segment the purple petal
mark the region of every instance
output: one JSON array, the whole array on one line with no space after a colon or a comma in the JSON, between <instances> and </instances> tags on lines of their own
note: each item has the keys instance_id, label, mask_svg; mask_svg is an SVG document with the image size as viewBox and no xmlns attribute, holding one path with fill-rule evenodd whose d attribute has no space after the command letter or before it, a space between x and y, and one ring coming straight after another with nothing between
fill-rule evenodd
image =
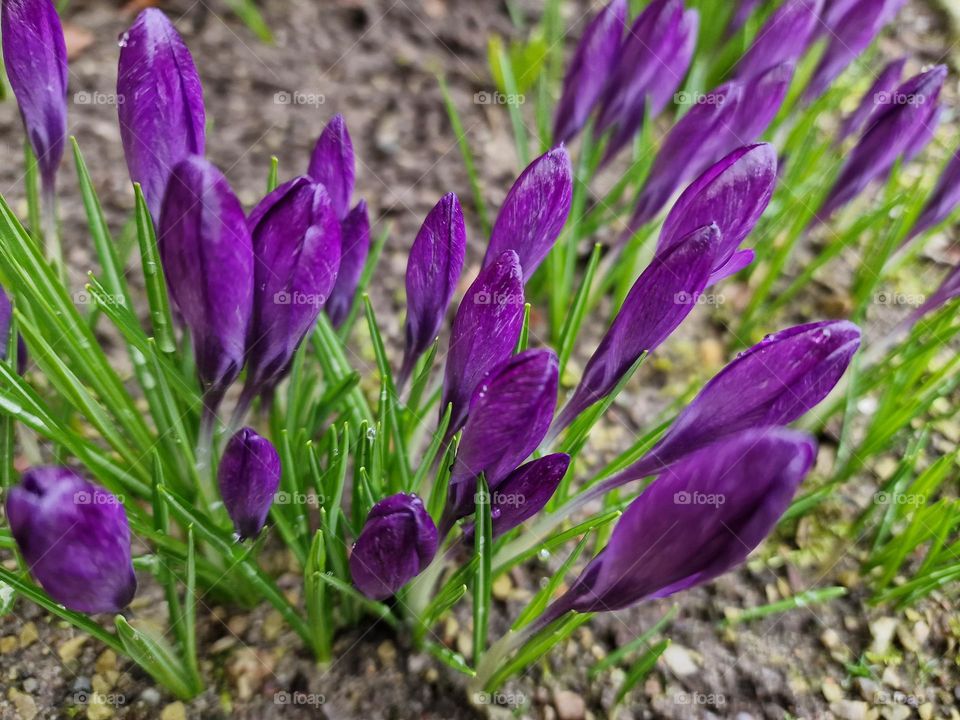
<instances>
[{"instance_id":1,"label":"purple petal","mask_svg":"<svg viewBox=\"0 0 960 720\"><path fill-rule=\"evenodd\" d=\"M775 65L788 61L795 62L804 54L812 39L823 5L823 0L786 0L771 16L760 30L756 39L737 64L734 70L736 77L748 78L756 75Z\"/></svg>"},{"instance_id":2,"label":"purple petal","mask_svg":"<svg viewBox=\"0 0 960 720\"><path fill-rule=\"evenodd\" d=\"M914 226L911 230L910 239L915 238L930 229L938 225L949 217L960 201L960 147L953 154L938 180Z\"/></svg>"},{"instance_id":3,"label":"purple petal","mask_svg":"<svg viewBox=\"0 0 960 720\"><path fill-rule=\"evenodd\" d=\"M751 264L755 258L755 252L751 249L737 251L721 266L714 270L709 279L707 285L712 285L739 272Z\"/></svg>"},{"instance_id":4,"label":"purple petal","mask_svg":"<svg viewBox=\"0 0 960 720\"><path fill-rule=\"evenodd\" d=\"M339 270L334 287L326 304L325 309L334 327L340 327L349 315L370 247L370 225L366 202L361 200L341 222L342 254Z\"/></svg>"},{"instance_id":5,"label":"purple petal","mask_svg":"<svg viewBox=\"0 0 960 720\"><path fill-rule=\"evenodd\" d=\"M712 379L680 414L665 435L647 455L608 481L611 487L656 473L692 452L734 433L751 428L786 425L799 418L825 398L841 378L860 343L860 329L849 321L826 321L792 327L770 336L740 355Z\"/></svg>"},{"instance_id":6,"label":"purple petal","mask_svg":"<svg viewBox=\"0 0 960 720\"><path fill-rule=\"evenodd\" d=\"M820 96L854 59L868 47L887 21L885 10L888 0L860 0L832 25L827 33L828 43L819 63L805 91L805 97L809 100Z\"/></svg>"},{"instance_id":7,"label":"purple petal","mask_svg":"<svg viewBox=\"0 0 960 720\"><path fill-rule=\"evenodd\" d=\"M454 320L448 347L441 407L441 414L450 403L453 409L448 435L452 436L466 421L470 401L476 388L485 375L510 356L519 338L523 323L524 303L522 270L516 252L508 249L492 263L483 268L462 299Z\"/></svg>"},{"instance_id":8,"label":"purple petal","mask_svg":"<svg viewBox=\"0 0 960 720\"><path fill-rule=\"evenodd\" d=\"M770 144L758 144L737 149L709 168L683 192L667 216L660 234L658 253L673 247L696 228L715 223L720 230L721 244L716 253L714 270L718 270L727 264L745 237L751 232L770 201L777 179L777 158L775 149Z\"/></svg>"},{"instance_id":9,"label":"purple petal","mask_svg":"<svg viewBox=\"0 0 960 720\"><path fill-rule=\"evenodd\" d=\"M0 35L7 78L18 103L29 141L36 157L45 186L51 189L65 148L67 117L66 97L68 77L67 56L63 32L59 17L51 0L4 0L0 5Z\"/></svg>"},{"instance_id":10,"label":"purple petal","mask_svg":"<svg viewBox=\"0 0 960 720\"><path fill-rule=\"evenodd\" d=\"M721 241L720 233L714 224L695 230L670 247L659 252L631 289L614 321L586 366L582 379L571 399L558 417L555 427L557 431L567 426L588 407L610 393L622 377L644 352L652 352L674 331L696 306L698 297L706 285Z\"/></svg>"},{"instance_id":11,"label":"purple petal","mask_svg":"<svg viewBox=\"0 0 960 720\"><path fill-rule=\"evenodd\" d=\"M508 250L516 251L523 271L524 282L528 280L549 252L567 220L572 199L573 177L569 156L563 147L558 147L536 159L524 170L509 191L494 225L483 265L488 266Z\"/></svg>"},{"instance_id":12,"label":"purple petal","mask_svg":"<svg viewBox=\"0 0 960 720\"><path fill-rule=\"evenodd\" d=\"M314 181L323 185L329 195L338 220L344 220L349 210L355 182L355 163L353 147L343 116L337 113L330 121L320 136L316 144L309 165L308 174Z\"/></svg>"},{"instance_id":13,"label":"purple petal","mask_svg":"<svg viewBox=\"0 0 960 720\"><path fill-rule=\"evenodd\" d=\"M448 506L445 512L446 518L455 520L471 512L475 504L473 497L476 487L476 478L483 473L491 490L496 490L503 479L538 447L550 426L556 404L558 383L558 361L555 353L548 349L531 349L512 357L495 369L481 382L474 395L451 475Z\"/></svg>"},{"instance_id":14,"label":"purple petal","mask_svg":"<svg viewBox=\"0 0 960 720\"><path fill-rule=\"evenodd\" d=\"M757 6L761 4L762 0L734 0L736 6L727 31L728 36L734 34L743 27L753 14Z\"/></svg>"},{"instance_id":15,"label":"purple petal","mask_svg":"<svg viewBox=\"0 0 960 720\"><path fill-rule=\"evenodd\" d=\"M131 559L129 526L122 501L106 490L87 481L67 468L49 466L32 468L23 474L20 484L9 489L6 511L11 531L32 575L54 600L72 610L87 613L117 613L129 604L135 594L137 583Z\"/></svg>"},{"instance_id":16,"label":"purple petal","mask_svg":"<svg viewBox=\"0 0 960 720\"><path fill-rule=\"evenodd\" d=\"M516 469L500 483L497 489L491 493L492 530L494 537L498 537L517 527L543 509L556 491L569 466L570 456L563 453L554 453L529 462Z\"/></svg>"},{"instance_id":17,"label":"purple petal","mask_svg":"<svg viewBox=\"0 0 960 720\"><path fill-rule=\"evenodd\" d=\"M278 381L285 373L299 344L314 325L336 282L341 252L341 233L329 197L324 187L305 177L299 177L282 185L264 198L252 212L248 222L252 234L255 263L255 285L251 328L247 343L248 383L251 387L266 387Z\"/></svg>"},{"instance_id":18,"label":"purple petal","mask_svg":"<svg viewBox=\"0 0 960 720\"><path fill-rule=\"evenodd\" d=\"M405 355L400 376L405 381L416 361L437 337L463 268L466 246L466 233L462 209L455 193L448 193L428 213L415 239L407 262L406 279L407 310Z\"/></svg>"},{"instance_id":19,"label":"purple petal","mask_svg":"<svg viewBox=\"0 0 960 720\"><path fill-rule=\"evenodd\" d=\"M439 539L437 529L419 498L415 495L399 494L385 498L371 509L361 533L353 547L349 562L352 579L356 587L366 596L378 600L387 599L428 566L436 552Z\"/></svg>"},{"instance_id":20,"label":"purple petal","mask_svg":"<svg viewBox=\"0 0 960 720\"><path fill-rule=\"evenodd\" d=\"M240 430L231 437L224 451L218 470L218 482L224 505L241 540L257 537L264 525L280 483L281 473L281 462L275 447L267 440L248 427Z\"/></svg>"},{"instance_id":21,"label":"purple petal","mask_svg":"<svg viewBox=\"0 0 960 720\"><path fill-rule=\"evenodd\" d=\"M823 206L818 212L818 218L824 219L858 195L870 183L891 167L896 158L908 148L929 112L931 105L936 103L946 75L946 68L940 65L905 82L896 90L890 102L878 110L874 117L872 124L849 155L834 185Z\"/></svg>"},{"instance_id":22,"label":"purple petal","mask_svg":"<svg viewBox=\"0 0 960 720\"><path fill-rule=\"evenodd\" d=\"M936 311L960 295L960 265L957 265L949 272L935 292L907 318L904 324L907 327L912 327L923 317Z\"/></svg>"},{"instance_id":23,"label":"purple petal","mask_svg":"<svg viewBox=\"0 0 960 720\"><path fill-rule=\"evenodd\" d=\"M838 143L855 133L865 126L877 107L888 103L892 94L900 83L900 79L906 62L906 57L902 57L887 64L870 88L861 100L858 108L845 119L837 136Z\"/></svg>"},{"instance_id":24,"label":"purple petal","mask_svg":"<svg viewBox=\"0 0 960 720\"><path fill-rule=\"evenodd\" d=\"M567 143L582 129L605 87L616 62L625 28L627 9L627 0L612 0L591 21L586 27L565 75L562 95L556 109L554 132L554 143Z\"/></svg>"},{"instance_id":25,"label":"purple petal","mask_svg":"<svg viewBox=\"0 0 960 720\"><path fill-rule=\"evenodd\" d=\"M189 50L163 11L149 7L140 14L131 28L122 36L117 85L117 102L121 136L131 181L141 184L148 207L157 220L169 176L173 168L182 160L192 155L203 155L205 146L205 112L201 82Z\"/></svg>"},{"instance_id":26,"label":"purple petal","mask_svg":"<svg viewBox=\"0 0 960 720\"><path fill-rule=\"evenodd\" d=\"M781 428L744 431L695 453L662 474L626 510L615 526L608 545L589 564L569 592L547 611L548 621L568 610L590 612L622 609L647 598L662 597L709 581L743 562L773 529L815 460L816 444L811 436Z\"/></svg>"},{"instance_id":27,"label":"purple petal","mask_svg":"<svg viewBox=\"0 0 960 720\"><path fill-rule=\"evenodd\" d=\"M254 269L252 242L242 208L226 179L218 169L201 157L191 157L180 162L173 170L160 217L158 239L160 253L171 297L191 331L199 376L206 388L215 394L222 393L239 374L244 361L246 339L252 308Z\"/></svg>"}]
</instances>

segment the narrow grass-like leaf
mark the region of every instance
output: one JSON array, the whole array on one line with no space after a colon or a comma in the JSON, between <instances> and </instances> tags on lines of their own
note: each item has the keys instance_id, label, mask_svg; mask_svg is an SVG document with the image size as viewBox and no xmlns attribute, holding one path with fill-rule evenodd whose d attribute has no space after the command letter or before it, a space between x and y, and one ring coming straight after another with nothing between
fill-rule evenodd
<instances>
[{"instance_id":1,"label":"narrow grass-like leaf","mask_svg":"<svg viewBox=\"0 0 960 720\"><path fill-rule=\"evenodd\" d=\"M474 550L479 560L473 580L473 650L474 664L477 665L485 650L486 646L492 595L492 583L491 566L493 549L492 536L491 503L489 488L485 478L482 473L477 481L476 509L474 537L475 541Z\"/></svg>"},{"instance_id":2,"label":"narrow grass-like leaf","mask_svg":"<svg viewBox=\"0 0 960 720\"><path fill-rule=\"evenodd\" d=\"M117 615L115 619L118 636L123 644L124 653L129 656L159 683L177 697L184 700L190 699L198 693L200 688L194 687L183 667L183 661L163 638L137 629L130 625L122 615Z\"/></svg>"},{"instance_id":3,"label":"narrow grass-like leaf","mask_svg":"<svg viewBox=\"0 0 960 720\"><path fill-rule=\"evenodd\" d=\"M638 659L636 663L631 667L619 689L613 704L619 705L623 700L628 692L644 679L654 667L657 661L669 646L671 641L666 638L652 647Z\"/></svg>"},{"instance_id":4,"label":"narrow grass-like leaf","mask_svg":"<svg viewBox=\"0 0 960 720\"><path fill-rule=\"evenodd\" d=\"M138 241L141 255L142 269L146 288L152 326L154 337L161 352L166 354L175 353L176 347L173 332L173 324L164 272L159 256L156 234L151 216L139 184L134 184L136 207L135 211Z\"/></svg>"}]
</instances>

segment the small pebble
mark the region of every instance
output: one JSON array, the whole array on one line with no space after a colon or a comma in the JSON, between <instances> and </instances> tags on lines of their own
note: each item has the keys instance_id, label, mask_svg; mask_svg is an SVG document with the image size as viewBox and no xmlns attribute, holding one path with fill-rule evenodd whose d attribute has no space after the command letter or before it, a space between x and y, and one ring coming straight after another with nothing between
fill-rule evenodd
<instances>
[{"instance_id":1,"label":"small pebble","mask_svg":"<svg viewBox=\"0 0 960 720\"><path fill-rule=\"evenodd\" d=\"M39 639L39 636L37 628L34 622L27 622L21 630L19 636L19 643L21 648L27 648Z\"/></svg>"},{"instance_id":2,"label":"small pebble","mask_svg":"<svg viewBox=\"0 0 960 720\"><path fill-rule=\"evenodd\" d=\"M186 710L184 704L178 701L165 706L161 713L160 720L186 720Z\"/></svg>"},{"instance_id":3,"label":"small pebble","mask_svg":"<svg viewBox=\"0 0 960 720\"><path fill-rule=\"evenodd\" d=\"M566 690L555 693L554 700L554 706L557 712L558 720L583 720L586 715L586 706L582 697L572 691Z\"/></svg>"},{"instance_id":4,"label":"small pebble","mask_svg":"<svg viewBox=\"0 0 960 720\"><path fill-rule=\"evenodd\" d=\"M78 635L60 645L58 652L61 660L65 663L74 660L78 657L83 645L87 642L89 636L83 635Z\"/></svg>"}]
</instances>

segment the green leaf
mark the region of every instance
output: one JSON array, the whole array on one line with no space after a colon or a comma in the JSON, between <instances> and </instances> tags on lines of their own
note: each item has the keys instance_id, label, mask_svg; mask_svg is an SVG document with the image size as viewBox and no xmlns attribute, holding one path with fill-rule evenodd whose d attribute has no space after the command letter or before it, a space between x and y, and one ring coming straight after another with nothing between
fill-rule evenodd
<instances>
[{"instance_id":1,"label":"green leaf","mask_svg":"<svg viewBox=\"0 0 960 720\"><path fill-rule=\"evenodd\" d=\"M474 551L479 559L473 581L473 645L474 665L478 663L486 647L492 593L492 576L491 569L493 548L492 535L491 502L488 484L482 472L477 481L475 539Z\"/></svg>"},{"instance_id":2,"label":"green leaf","mask_svg":"<svg viewBox=\"0 0 960 720\"><path fill-rule=\"evenodd\" d=\"M619 705L623 700L628 692L646 677L653 668L660 657L670 644L670 639L664 639L648 650L633 666L628 673L615 698L615 705Z\"/></svg>"},{"instance_id":3,"label":"green leaf","mask_svg":"<svg viewBox=\"0 0 960 720\"><path fill-rule=\"evenodd\" d=\"M170 354L177 350L173 334L173 324L164 272L159 256L156 236L151 216L139 184L134 183L137 233L141 256L142 267L154 336L161 353Z\"/></svg>"},{"instance_id":4,"label":"green leaf","mask_svg":"<svg viewBox=\"0 0 960 720\"><path fill-rule=\"evenodd\" d=\"M665 615L646 631L629 643L618 648L592 666L588 672L588 678L592 680L606 670L616 665L628 656L637 652L648 643L650 639L665 628L675 618L679 611L679 606L674 604Z\"/></svg>"},{"instance_id":5,"label":"green leaf","mask_svg":"<svg viewBox=\"0 0 960 720\"><path fill-rule=\"evenodd\" d=\"M438 643L431 641L426 641L424 644L425 649L438 660L454 670L470 677L474 677L476 674L473 669L469 667L462 655Z\"/></svg>"},{"instance_id":6,"label":"green leaf","mask_svg":"<svg viewBox=\"0 0 960 720\"><path fill-rule=\"evenodd\" d=\"M130 625L122 615L117 615L115 619L117 634L122 642L125 654L129 656L159 683L180 699L187 700L198 694L202 688L195 686L184 670L182 659L178 657L174 649L160 636L148 631L138 629Z\"/></svg>"}]
</instances>

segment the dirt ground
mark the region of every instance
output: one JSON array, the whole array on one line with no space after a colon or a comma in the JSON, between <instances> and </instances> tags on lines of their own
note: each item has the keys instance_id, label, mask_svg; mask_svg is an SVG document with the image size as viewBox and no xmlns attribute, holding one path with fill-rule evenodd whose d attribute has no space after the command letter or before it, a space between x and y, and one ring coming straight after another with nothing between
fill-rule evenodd
<instances>
[{"instance_id":1,"label":"dirt ground","mask_svg":"<svg viewBox=\"0 0 960 720\"><path fill-rule=\"evenodd\" d=\"M579 718L860 718L960 717L957 652L960 624L948 596L936 596L904 615L866 606L854 558L831 539L831 515L786 530L746 567L694 592L596 619L490 702L472 708L460 676L406 645L385 626L365 626L338 638L334 663L318 669L274 612L262 609L250 614L201 601L200 644L207 692L187 704L178 703L131 664L22 601L0 623L0 718L250 719L281 718L373 719L511 717L575 720ZM305 172L312 144L330 115L344 112L358 154L358 193L370 203L375 236L387 222L394 228L373 289L379 317L399 319L405 254L426 211L450 189L469 204L469 186L434 76L446 74L463 119L491 207L497 208L517 170L507 115L502 108L474 102L475 94L493 90L486 67L486 37L513 31L505 6L497 0L273 0L263 3L267 21L277 35L275 45L263 45L216 0L163 4L190 45L203 80L210 123L207 153L225 172L246 206L256 202L263 190L271 155L279 157L281 178ZM133 17L114 3L73 0L65 14L71 40L70 131L79 141L117 237L134 204L121 152L114 103L118 37ZM674 643L647 680L615 711L612 705L625 670L617 668L588 681L587 669L599 658L645 631L674 603L680 609L668 632ZM663 375L653 365L618 405L618 422L597 433L593 447L601 455L626 446L632 426L662 402ZM75 290L80 290L93 258L71 162L61 172L63 237ZM847 585L847 598L725 629L725 610L757 606L804 590L833 584ZM0 103L0 190L25 216L25 202L19 189L21 131L13 102ZM496 631L503 631L557 559L547 558L519 569L496 586ZM671 359L714 369L723 361L716 348L721 327L707 322L682 332L669 349ZM135 617L163 621L162 593L143 578L145 587L131 610ZM906 24L919 23L921 39L942 45L938 18L912 2L905 12ZM457 649L470 641L466 618L437 629L440 639ZM471 263L478 263L485 245L472 212L468 216ZM569 3L568 25L579 28L585 2ZM297 577L286 572L281 583L296 593ZM289 561L277 555L269 559L276 569ZM353 358L372 369L372 357ZM398 321L390 341L401 340Z\"/></svg>"}]
</instances>

